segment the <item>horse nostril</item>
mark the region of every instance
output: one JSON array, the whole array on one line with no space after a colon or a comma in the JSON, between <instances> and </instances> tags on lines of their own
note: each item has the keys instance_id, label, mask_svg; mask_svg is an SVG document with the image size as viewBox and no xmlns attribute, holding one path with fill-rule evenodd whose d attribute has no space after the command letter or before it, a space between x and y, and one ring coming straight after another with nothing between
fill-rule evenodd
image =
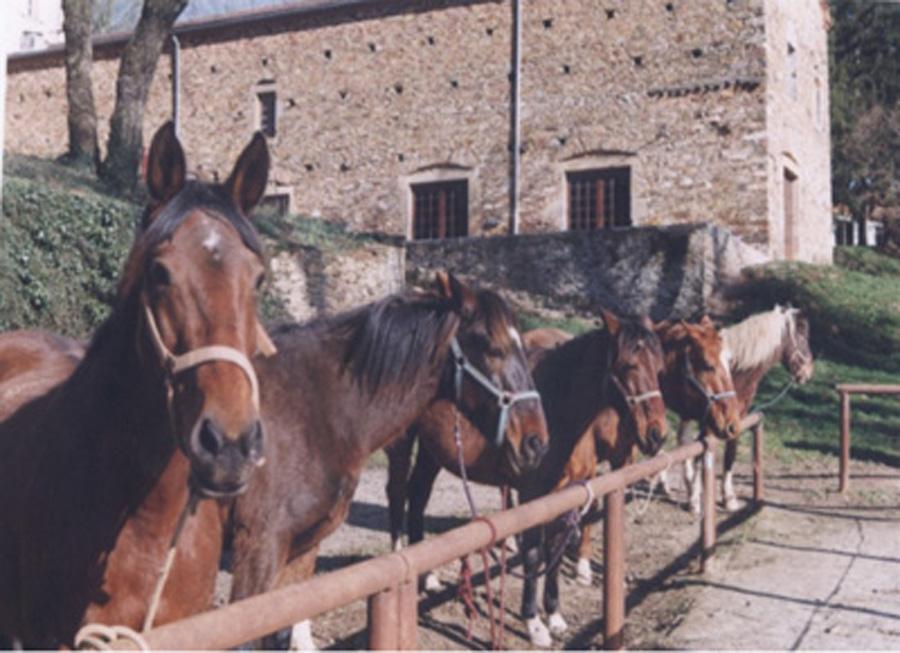
<instances>
[{"instance_id":1,"label":"horse nostril","mask_svg":"<svg viewBox=\"0 0 900 653\"><path fill-rule=\"evenodd\" d=\"M240 445L242 454L248 459L252 461L258 461L262 459L263 451L263 431L261 421L257 421L241 436Z\"/></svg>"},{"instance_id":2,"label":"horse nostril","mask_svg":"<svg viewBox=\"0 0 900 653\"><path fill-rule=\"evenodd\" d=\"M657 426L652 426L649 431L649 438L651 442L654 446L660 445L662 441L661 432Z\"/></svg>"},{"instance_id":3,"label":"horse nostril","mask_svg":"<svg viewBox=\"0 0 900 653\"><path fill-rule=\"evenodd\" d=\"M224 443L224 437L221 432L211 420L207 418L203 422L200 429L199 436L199 444L202 451L214 457L218 455L221 450Z\"/></svg>"}]
</instances>

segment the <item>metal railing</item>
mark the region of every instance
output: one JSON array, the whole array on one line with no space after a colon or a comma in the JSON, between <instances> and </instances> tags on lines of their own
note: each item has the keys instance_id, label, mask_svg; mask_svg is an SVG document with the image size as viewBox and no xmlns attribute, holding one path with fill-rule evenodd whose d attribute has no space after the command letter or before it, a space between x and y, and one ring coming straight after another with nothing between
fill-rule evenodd
<instances>
[{"instance_id":1,"label":"metal railing","mask_svg":"<svg viewBox=\"0 0 900 653\"><path fill-rule=\"evenodd\" d=\"M840 396L840 456L839 479L839 492L845 493L849 486L849 463L850 453L851 395L856 394L883 395L900 395L900 385L890 384L839 384L835 387Z\"/></svg>"},{"instance_id":2,"label":"metal railing","mask_svg":"<svg viewBox=\"0 0 900 653\"><path fill-rule=\"evenodd\" d=\"M151 630L143 635L151 649L228 649L359 600L368 599L368 643L371 649L415 649L417 645L417 580L420 575L528 529L550 521L596 497L604 499L604 646L610 650L624 647L625 609L625 488L636 482L653 476L675 463L703 454L702 468L704 496L700 540L701 561L704 569L714 552L716 542L715 499L715 449L697 441L594 479L585 486L572 486L509 510L497 512L397 552L389 553L319 576ZM754 502L762 502L762 415L754 414L744 420L741 430L754 432ZM114 648L132 648L128 642L116 641Z\"/></svg>"}]
</instances>

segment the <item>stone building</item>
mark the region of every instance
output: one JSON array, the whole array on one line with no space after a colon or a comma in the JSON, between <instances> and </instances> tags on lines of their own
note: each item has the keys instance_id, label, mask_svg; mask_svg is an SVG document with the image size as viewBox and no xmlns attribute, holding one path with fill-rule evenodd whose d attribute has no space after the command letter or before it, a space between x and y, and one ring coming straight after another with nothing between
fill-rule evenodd
<instances>
[{"instance_id":1,"label":"stone building","mask_svg":"<svg viewBox=\"0 0 900 653\"><path fill-rule=\"evenodd\" d=\"M707 222L725 227L768 257L830 262L832 247L827 49L828 10L825 0L305 0L289 6L179 24L179 129L198 174L222 175L252 131L261 128L269 135L275 164L269 201L294 211L346 223L355 228L418 238L489 235ZM64 77L60 50L11 56L6 124L9 150L46 156L62 153L66 137ZM125 35L99 38L95 47L95 94L102 130L112 110L116 70ZM147 136L172 113L171 63L162 62L154 82L145 123Z\"/></svg>"}]
</instances>

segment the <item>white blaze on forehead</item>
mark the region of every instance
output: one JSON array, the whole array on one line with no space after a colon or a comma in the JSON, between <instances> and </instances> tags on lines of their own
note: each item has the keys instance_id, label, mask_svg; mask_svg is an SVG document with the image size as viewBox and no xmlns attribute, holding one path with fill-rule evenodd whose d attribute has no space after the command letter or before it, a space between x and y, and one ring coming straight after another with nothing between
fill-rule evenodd
<instances>
[{"instance_id":1,"label":"white blaze on forehead","mask_svg":"<svg viewBox=\"0 0 900 653\"><path fill-rule=\"evenodd\" d=\"M218 246L221 241L221 235L216 227L212 227L206 238L201 242L204 249L211 253L214 257L218 257L219 251Z\"/></svg>"},{"instance_id":2,"label":"white blaze on forehead","mask_svg":"<svg viewBox=\"0 0 900 653\"><path fill-rule=\"evenodd\" d=\"M723 346L720 355L720 362L726 373L727 378L731 379L731 353L727 346Z\"/></svg>"}]
</instances>

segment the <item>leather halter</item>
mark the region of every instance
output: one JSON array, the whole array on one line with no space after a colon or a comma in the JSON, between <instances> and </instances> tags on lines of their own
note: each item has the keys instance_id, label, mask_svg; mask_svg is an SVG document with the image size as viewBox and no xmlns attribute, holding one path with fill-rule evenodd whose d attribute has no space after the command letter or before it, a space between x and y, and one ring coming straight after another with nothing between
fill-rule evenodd
<instances>
[{"instance_id":1,"label":"leather halter","mask_svg":"<svg viewBox=\"0 0 900 653\"><path fill-rule=\"evenodd\" d=\"M516 392L505 391L498 387L485 375L467 360L455 335L451 343L451 349L455 366L454 377L455 397L458 406L461 398L463 377L466 373L477 383L495 397L500 411L496 435L494 441L495 446L500 447L505 439L509 417L509 411L515 403L530 399L541 400L540 394L535 390L528 390Z\"/></svg>"},{"instance_id":2,"label":"leather halter","mask_svg":"<svg viewBox=\"0 0 900 653\"><path fill-rule=\"evenodd\" d=\"M159 356L165 371L165 382L169 407L171 413L171 404L174 393L174 382L176 375L210 361L222 361L231 363L241 368L250 383L251 389L251 398L255 410L259 411L259 386L257 377L253 367L246 355L234 348L223 345L214 345L198 348L176 356L168 349L163 341L153 313L149 306L145 303L143 307L152 342ZM266 335L266 340L274 353L274 347ZM262 342L261 349L266 349L266 342ZM262 327L257 324L258 335Z\"/></svg>"},{"instance_id":3,"label":"leather halter","mask_svg":"<svg viewBox=\"0 0 900 653\"><path fill-rule=\"evenodd\" d=\"M736 393L733 389L717 393L711 393L707 389L696 377L689 357L686 353L685 358L685 368L686 380L698 390L705 397L705 406L703 416L700 421L701 435L705 432L709 415L713 405L728 398L736 397Z\"/></svg>"}]
</instances>

